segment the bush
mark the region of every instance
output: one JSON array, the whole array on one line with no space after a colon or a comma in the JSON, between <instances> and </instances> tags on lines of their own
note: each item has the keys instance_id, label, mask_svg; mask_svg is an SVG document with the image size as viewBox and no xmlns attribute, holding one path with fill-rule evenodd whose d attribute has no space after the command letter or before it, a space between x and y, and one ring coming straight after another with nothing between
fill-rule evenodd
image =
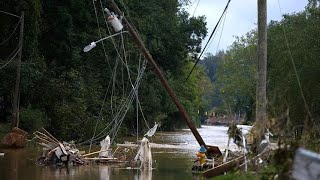
<instances>
[{"instance_id":1,"label":"bush","mask_svg":"<svg viewBox=\"0 0 320 180\"><path fill-rule=\"evenodd\" d=\"M45 122L46 117L45 113L38 109L34 109L31 107L27 107L29 108L23 109L21 110L20 117L20 122L19 127L24 130L28 132L32 132L44 126L46 121Z\"/></svg>"}]
</instances>

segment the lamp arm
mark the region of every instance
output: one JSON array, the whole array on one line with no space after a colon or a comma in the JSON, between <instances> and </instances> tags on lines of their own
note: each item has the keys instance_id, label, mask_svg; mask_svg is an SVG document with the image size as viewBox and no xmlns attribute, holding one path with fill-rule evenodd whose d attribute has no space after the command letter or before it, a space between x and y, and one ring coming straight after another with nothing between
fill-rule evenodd
<instances>
[{"instance_id":1,"label":"lamp arm","mask_svg":"<svg viewBox=\"0 0 320 180\"><path fill-rule=\"evenodd\" d=\"M96 43L98 43L102 41L110 38L118 35L124 33L128 33L128 31L122 31L120 32L107 37L101 39L95 42Z\"/></svg>"}]
</instances>

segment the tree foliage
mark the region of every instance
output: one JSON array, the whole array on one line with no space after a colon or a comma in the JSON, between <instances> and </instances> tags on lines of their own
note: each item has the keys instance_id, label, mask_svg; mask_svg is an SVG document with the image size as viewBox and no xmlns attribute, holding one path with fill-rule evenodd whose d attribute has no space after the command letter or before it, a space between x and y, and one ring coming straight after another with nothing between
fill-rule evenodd
<instances>
[{"instance_id":1,"label":"tree foliage","mask_svg":"<svg viewBox=\"0 0 320 180\"><path fill-rule=\"evenodd\" d=\"M268 85L269 99L270 103L269 110L271 117L281 117L286 111L286 119L279 118L283 123L287 124L288 128L293 128L299 126L305 126L305 131L318 124L320 111L319 107L320 93L320 75L319 70L320 66L319 59L319 45L320 11L315 1L311 1L305 11L290 15L285 15L280 22L272 22L269 26L269 40L268 77L269 82ZM303 96L306 99L304 104Z\"/></svg>"},{"instance_id":2,"label":"tree foliage","mask_svg":"<svg viewBox=\"0 0 320 180\"><path fill-rule=\"evenodd\" d=\"M236 41L232 44L226 52L221 52L214 56L210 55L204 59L204 64L207 68L207 72L213 84L213 96L215 101L212 105L217 108L215 111L221 114L232 116L236 113L246 114L248 119L251 120L252 116L252 110L254 106L253 102L255 98L255 83L256 41L256 32L252 31L241 37L237 37Z\"/></svg>"},{"instance_id":3,"label":"tree foliage","mask_svg":"<svg viewBox=\"0 0 320 180\"><path fill-rule=\"evenodd\" d=\"M318 128L320 111L319 107L320 99L320 72L319 55L320 50L319 46L320 40L319 34L320 24L320 14L319 1L315 0L310 0L305 10L301 12L283 16L282 20L278 21L272 21L268 26L268 56L267 73L268 119L280 129L279 133L287 133L291 136L299 128L304 127L304 134L308 134L312 137L319 137L320 131ZM238 111L247 116L248 120L254 120L255 99L256 65L256 31L254 30L244 36L236 38L236 41L230 46L226 52L221 55L209 56L203 60L208 74L213 83L214 91L213 91L215 99L221 99L221 102L213 105L219 110L223 110L225 114L232 114Z\"/></svg>"},{"instance_id":4,"label":"tree foliage","mask_svg":"<svg viewBox=\"0 0 320 180\"><path fill-rule=\"evenodd\" d=\"M96 48L85 54L81 51L88 43L114 33L111 27L107 26L101 10L108 5L101 1L85 1L75 0L59 1L49 0L45 1L37 0L10 1L5 0L0 3L2 8L11 13L19 15L21 11L25 11L25 23L20 95L21 121L21 127L32 132L41 126L45 127L55 135L60 138L84 140L91 136L98 122L97 131L98 133L113 120L132 88L131 84L137 77L138 71L141 67L143 58L129 35L124 34L98 44ZM180 7L188 1L179 1L173 0L159 1L153 0L131 1L123 0L118 3L127 18L141 35L147 47L175 89L182 90L178 94L189 112L193 115L200 107L204 106L201 98L204 91L201 84L207 84L203 70L199 69L189 84L180 89L182 80L181 74L185 74L186 68L190 68L192 61L190 56L195 56L201 48L201 41L207 34L205 17L190 17L186 11ZM178 111L151 70L147 69L143 78L138 92L141 106L148 124L152 125L154 121L163 122L164 128L181 127L177 115ZM0 110L6 114L1 117L0 122L11 122L11 105L15 79L15 64L13 60L6 68L0 70L0 103L6 105ZM129 133L135 132L136 108L133 102L124 120L122 132ZM9 36L18 20L1 14L2 32L0 36L0 41L4 41ZM6 62L5 58L16 48L18 33L17 31L5 45L1 46L1 63ZM141 125L139 131L146 130L146 125ZM139 117L140 123L144 122L141 113Z\"/></svg>"}]
</instances>

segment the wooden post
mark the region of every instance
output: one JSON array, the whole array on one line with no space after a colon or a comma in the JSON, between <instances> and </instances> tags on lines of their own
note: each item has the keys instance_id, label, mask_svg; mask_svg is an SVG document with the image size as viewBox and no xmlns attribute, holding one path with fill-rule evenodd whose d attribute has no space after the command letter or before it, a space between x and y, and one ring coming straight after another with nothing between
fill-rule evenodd
<instances>
[{"instance_id":1,"label":"wooden post","mask_svg":"<svg viewBox=\"0 0 320 180\"><path fill-rule=\"evenodd\" d=\"M21 66L22 48L23 44L23 40L24 22L24 11L22 11L21 14L20 34L19 37L18 52L19 50L17 61L16 81L14 94L13 107L13 111L12 115L13 117L12 124L12 128L14 127L18 127L19 125L19 99L20 101L19 94L20 76Z\"/></svg>"},{"instance_id":2,"label":"wooden post","mask_svg":"<svg viewBox=\"0 0 320 180\"><path fill-rule=\"evenodd\" d=\"M137 45L140 49L144 56L148 61L151 65L153 70L172 99L176 105L179 110L181 115L186 122L197 141L198 141L199 145L204 145L206 148L206 145L199 133L196 129L195 126L190 117L172 89L165 78L163 74L153 59L152 55L149 52L146 48L141 38L135 31L125 17L124 16L122 20L127 26L128 30L132 36L135 41ZM114 2L113 0L110 0L111 5L113 9L116 13L121 15L122 13L120 9L118 7Z\"/></svg>"},{"instance_id":3,"label":"wooden post","mask_svg":"<svg viewBox=\"0 0 320 180\"><path fill-rule=\"evenodd\" d=\"M266 120L266 106L267 102L266 93L266 85L267 63L267 0L257 0L258 12L258 41L257 54L258 58L257 67L257 75L256 98L256 123L258 130L257 144L258 143L260 143L261 137L264 133L265 129L264 125Z\"/></svg>"}]
</instances>

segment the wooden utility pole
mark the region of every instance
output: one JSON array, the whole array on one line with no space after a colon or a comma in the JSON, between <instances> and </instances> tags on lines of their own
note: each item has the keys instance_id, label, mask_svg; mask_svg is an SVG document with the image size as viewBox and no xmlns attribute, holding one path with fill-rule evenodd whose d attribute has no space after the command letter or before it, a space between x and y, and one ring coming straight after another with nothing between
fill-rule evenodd
<instances>
[{"instance_id":1,"label":"wooden utility pole","mask_svg":"<svg viewBox=\"0 0 320 180\"><path fill-rule=\"evenodd\" d=\"M260 137L264 132L265 127L264 127L266 120L266 106L267 102L266 93L266 86L267 64L267 0L257 0L258 12L258 42L257 53L258 57L257 70L257 75L256 98L256 124L258 128L259 137L256 138L258 138L258 142L260 142Z\"/></svg>"},{"instance_id":2,"label":"wooden utility pole","mask_svg":"<svg viewBox=\"0 0 320 180\"><path fill-rule=\"evenodd\" d=\"M20 101L19 90L20 80L21 62L22 52L23 40L24 22L24 11L22 11L21 14L20 31L18 48L19 54L18 52L17 65L16 82L15 87L13 105L13 112L12 116L13 116L12 124L12 128L14 127L18 127L19 125L19 99Z\"/></svg>"},{"instance_id":3,"label":"wooden utility pole","mask_svg":"<svg viewBox=\"0 0 320 180\"><path fill-rule=\"evenodd\" d=\"M124 16L122 20L127 26L128 30L134 39L137 45L138 46L145 57L151 65L153 70L158 78L159 78L161 82L172 99L180 111L182 116L186 121L189 127L196 138L200 145L206 145L200 135L197 131L193 131L193 129L196 129L195 126L190 117L172 89L165 78L163 74L153 59L152 55L149 52L146 48L141 38L135 31L125 17ZM121 10L118 7L114 2L115 1L110 1L113 9L119 14L122 14Z\"/></svg>"},{"instance_id":4,"label":"wooden utility pole","mask_svg":"<svg viewBox=\"0 0 320 180\"><path fill-rule=\"evenodd\" d=\"M159 79L162 84L167 92L174 102L179 110L182 117L186 122L191 131L198 142L200 146L201 145L205 146L207 150L212 152L213 153L221 155L221 153L218 147L212 146L210 147L206 145L196 128L192 120L172 89L168 83L162 72L159 68L155 61L154 61L152 56L146 48L141 38L138 34L132 27L131 25L125 17L124 16L122 20L127 26L128 30L132 36L135 41L137 45L140 49L144 56L148 61L151 65L154 72ZM110 3L114 11L118 14L123 14L117 5L115 4L113 0L110 0Z\"/></svg>"}]
</instances>

